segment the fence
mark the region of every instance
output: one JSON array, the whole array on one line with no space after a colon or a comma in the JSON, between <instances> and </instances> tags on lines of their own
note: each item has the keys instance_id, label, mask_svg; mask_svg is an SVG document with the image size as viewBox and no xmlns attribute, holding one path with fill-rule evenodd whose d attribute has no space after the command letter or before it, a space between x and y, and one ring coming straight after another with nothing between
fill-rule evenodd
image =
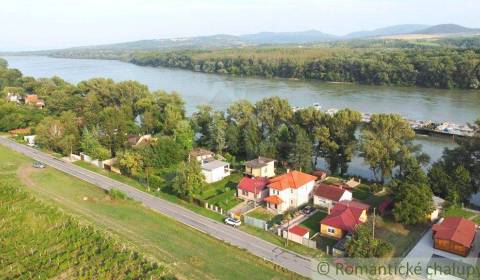
<instances>
[{"instance_id":1,"label":"fence","mask_svg":"<svg viewBox=\"0 0 480 280\"><path fill-rule=\"evenodd\" d=\"M310 239L302 237L292 233L290 233L284 228L279 228L278 231L278 235L284 238L303 245L304 246L311 248L316 249L318 248L317 241L315 240Z\"/></svg>"},{"instance_id":2,"label":"fence","mask_svg":"<svg viewBox=\"0 0 480 280\"><path fill-rule=\"evenodd\" d=\"M268 224L266 221L252 217L244 215L244 220L245 224L247 224L264 230L268 230Z\"/></svg>"},{"instance_id":3,"label":"fence","mask_svg":"<svg viewBox=\"0 0 480 280\"><path fill-rule=\"evenodd\" d=\"M224 215L225 213L224 209L221 208L215 205L207 203L206 201L205 203L205 208L206 208L213 211L221 214Z\"/></svg>"}]
</instances>

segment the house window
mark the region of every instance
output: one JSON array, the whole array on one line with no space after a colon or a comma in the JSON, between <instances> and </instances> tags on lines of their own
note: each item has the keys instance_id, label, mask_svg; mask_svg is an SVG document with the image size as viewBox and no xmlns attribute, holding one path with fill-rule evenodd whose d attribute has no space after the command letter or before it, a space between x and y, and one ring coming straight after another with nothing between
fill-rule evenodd
<instances>
[{"instance_id":1,"label":"house window","mask_svg":"<svg viewBox=\"0 0 480 280\"><path fill-rule=\"evenodd\" d=\"M335 232L335 228L331 227L329 227L328 226L327 231L329 234L334 234Z\"/></svg>"},{"instance_id":2,"label":"house window","mask_svg":"<svg viewBox=\"0 0 480 280\"><path fill-rule=\"evenodd\" d=\"M242 190L242 194L245 196L248 196L248 191L244 190Z\"/></svg>"}]
</instances>

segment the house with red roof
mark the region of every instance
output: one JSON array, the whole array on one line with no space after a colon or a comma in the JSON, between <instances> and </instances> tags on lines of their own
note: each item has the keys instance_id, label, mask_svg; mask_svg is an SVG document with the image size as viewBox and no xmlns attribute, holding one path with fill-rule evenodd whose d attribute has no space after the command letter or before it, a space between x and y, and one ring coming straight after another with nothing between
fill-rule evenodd
<instances>
[{"instance_id":1,"label":"house with red roof","mask_svg":"<svg viewBox=\"0 0 480 280\"><path fill-rule=\"evenodd\" d=\"M278 214L285 212L288 208L297 208L302 205L308 203L310 198L312 197L312 193L317 177L309 174L298 171L291 171L268 180L267 186L269 190L269 195L263 200L267 203L267 208Z\"/></svg>"},{"instance_id":2,"label":"house with red roof","mask_svg":"<svg viewBox=\"0 0 480 280\"><path fill-rule=\"evenodd\" d=\"M357 226L364 223L368 221L367 213L369 205L356 201L342 201L335 204L335 205L331 210L329 215L320 221L320 234L324 236L332 237L338 239L342 239L346 234L355 232Z\"/></svg>"},{"instance_id":3,"label":"house with red roof","mask_svg":"<svg viewBox=\"0 0 480 280\"><path fill-rule=\"evenodd\" d=\"M324 184L320 183L314 187L313 193L314 203L315 205L326 208L331 208L335 204L341 201L352 201L352 193L348 190L340 186Z\"/></svg>"},{"instance_id":4,"label":"house with red roof","mask_svg":"<svg viewBox=\"0 0 480 280\"><path fill-rule=\"evenodd\" d=\"M446 217L441 223L433 225L432 230L432 236L434 240L434 248L440 250L466 257L473 246L476 234L476 223L461 217Z\"/></svg>"},{"instance_id":5,"label":"house with red roof","mask_svg":"<svg viewBox=\"0 0 480 280\"><path fill-rule=\"evenodd\" d=\"M284 232L284 236L286 234L284 237L290 240L298 243L303 244L303 239L309 239L310 237L309 232L310 234L310 230L307 228L298 225L294 225L296 226L293 226L288 229L288 233L286 232Z\"/></svg>"},{"instance_id":6,"label":"house with red roof","mask_svg":"<svg viewBox=\"0 0 480 280\"><path fill-rule=\"evenodd\" d=\"M242 199L247 200L253 201L260 202L268 195L268 191L267 184L269 179L262 177L251 178L246 176L242 178L237 186L237 196Z\"/></svg>"}]
</instances>

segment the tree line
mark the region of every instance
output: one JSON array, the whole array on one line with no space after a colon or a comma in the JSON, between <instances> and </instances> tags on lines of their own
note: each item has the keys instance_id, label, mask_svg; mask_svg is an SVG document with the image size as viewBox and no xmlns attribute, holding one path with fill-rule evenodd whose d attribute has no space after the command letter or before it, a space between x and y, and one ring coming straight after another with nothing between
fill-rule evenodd
<instances>
[{"instance_id":1,"label":"tree line","mask_svg":"<svg viewBox=\"0 0 480 280\"><path fill-rule=\"evenodd\" d=\"M274 77L300 79L308 79L332 82L348 82L364 84L383 85L416 86L451 89L451 88L476 89L480 88L480 49L432 48L343 48L339 47L299 48L262 48L211 50L206 51L138 52L130 55L129 62L144 66L154 66L173 67L208 73L229 74L233 75L246 76Z\"/></svg>"}]
</instances>

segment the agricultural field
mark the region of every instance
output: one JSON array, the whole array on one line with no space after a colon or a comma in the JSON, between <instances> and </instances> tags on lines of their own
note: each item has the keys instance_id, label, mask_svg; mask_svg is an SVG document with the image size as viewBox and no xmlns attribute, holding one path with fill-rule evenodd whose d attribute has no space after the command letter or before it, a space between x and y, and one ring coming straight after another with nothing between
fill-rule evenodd
<instances>
[{"instance_id":1,"label":"agricultural field","mask_svg":"<svg viewBox=\"0 0 480 280\"><path fill-rule=\"evenodd\" d=\"M18 179L25 185L25 189L36 197L49 205L61 208L64 212L74 216L83 224L89 225L108 235L116 236L122 244L126 244L156 261L165 264L167 268L180 278L197 279L211 279L215 278L230 279L237 279L247 277L253 279L297 279L298 275L283 270L244 251L229 245L148 209L134 201L128 200L113 200L101 189L48 167L42 170L32 170L31 161L18 154L0 146L0 173L16 174Z\"/></svg>"},{"instance_id":2,"label":"agricultural field","mask_svg":"<svg viewBox=\"0 0 480 280\"><path fill-rule=\"evenodd\" d=\"M147 259L137 252L128 249L115 239L106 237L102 233L90 226L82 225L75 219L61 212L54 207L48 206L37 200L27 193L14 180L3 177L0 181L0 216L4 217L1 222L0 233L0 279L42 279L57 278L61 279L72 278L101 279L133 279L138 278L163 279L167 270L164 265ZM167 279L174 279L174 275L167 275Z\"/></svg>"}]
</instances>

